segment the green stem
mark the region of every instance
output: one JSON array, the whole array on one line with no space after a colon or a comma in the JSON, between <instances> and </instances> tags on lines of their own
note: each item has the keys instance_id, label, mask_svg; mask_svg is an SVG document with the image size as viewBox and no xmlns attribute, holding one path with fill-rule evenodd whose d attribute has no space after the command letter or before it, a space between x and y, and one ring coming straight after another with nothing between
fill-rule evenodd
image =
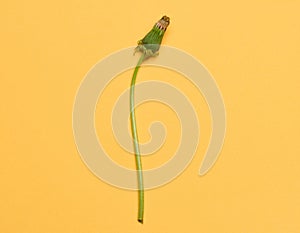
<instances>
[{"instance_id":1,"label":"green stem","mask_svg":"<svg viewBox=\"0 0 300 233\"><path fill-rule=\"evenodd\" d=\"M131 128L133 140L135 155L136 168L137 172L138 188L138 198L139 202L138 207L138 221L143 224L144 208L144 191L143 178L142 165L140 152L139 145L137 129L136 125L134 97L134 92L137 74L140 67L145 58L145 54L143 53L140 58L134 70L134 72L132 78L130 89L130 112Z\"/></svg>"}]
</instances>

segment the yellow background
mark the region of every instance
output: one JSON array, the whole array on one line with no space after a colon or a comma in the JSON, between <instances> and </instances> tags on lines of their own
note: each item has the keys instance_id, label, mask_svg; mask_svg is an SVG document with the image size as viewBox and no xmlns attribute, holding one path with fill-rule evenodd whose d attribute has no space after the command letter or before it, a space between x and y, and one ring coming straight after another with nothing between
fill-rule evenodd
<instances>
[{"instance_id":1,"label":"yellow background","mask_svg":"<svg viewBox=\"0 0 300 233\"><path fill-rule=\"evenodd\" d=\"M182 232L275 233L300 233L300 171L299 167L300 109L300 64L300 0L226 1L132 1L103 1L99 0L75 1L28 1L2 1L0 10L1 52L0 87L0 144L0 233L68 232L91 233L95 232L112 233L131 233L135 232L154 233ZM173 72L155 68L142 68L138 78L139 82L149 79L153 73L157 80L163 79L181 87L197 108L201 126L201 140L195 158L187 170L170 184L146 193L145 222L143 226L136 222L137 196L135 192L118 189L105 184L92 174L80 159L73 139L72 128L72 109L76 91L88 70L98 61L109 54L125 47L134 45L164 13L171 17L171 24L162 43L188 51L206 66L215 78L223 95L227 113L227 133L221 156L211 171L201 178L197 174L209 139L210 129L209 113L201 94L187 84L183 85L184 79L172 79L165 75L176 76ZM167 121L169 117L178 123L171 110L150 104L141 107L137 110L142 140L148 140L147 125L153 120ZM178 126L169 125L172 133L162 154L167 154L163 160L157 155L145 162L145 167L157 166L172 153L178 142ZM129 85L131 72L123 73L121 82L111 84L111 92L114 97ZM109 133L109 127L101 129L99 124L108 117L97 109L97 128L99 135ZM130 157L121 155L114 158L125 165L132 166ZM102 105L109 110L111 103L104 92ZM153 119L141 117L151 110L156 111ZM110 143L111 137L106 137L107 150L114 150ZM123 151L115 148L116 155Z\"/></svg>"}]
</instances>

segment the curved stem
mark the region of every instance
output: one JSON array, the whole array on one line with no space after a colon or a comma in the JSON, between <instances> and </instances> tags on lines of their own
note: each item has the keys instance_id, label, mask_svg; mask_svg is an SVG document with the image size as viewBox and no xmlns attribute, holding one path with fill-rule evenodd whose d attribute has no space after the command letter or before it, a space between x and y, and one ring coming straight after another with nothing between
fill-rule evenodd
<instances>
[{"instance_id":1,"label":"curved stem","mask_svg":"<svg viewBox=\"0 0 300 233\"><path fill-rule=\"evenodd\" d=\"M138 209L138 221L143 224L144 206L144 191L143 178L142 165L140 152L139 145L137 129L136 125L134 97L134 92L136 79L138 71L145 57L145 54L142 54L134 70L134 71L131 82L130 91L130 112L131 128L133 140L135 155L136 168L137 172L138 186L138 202L139 200Z\"/></svg>"}]
</instances>

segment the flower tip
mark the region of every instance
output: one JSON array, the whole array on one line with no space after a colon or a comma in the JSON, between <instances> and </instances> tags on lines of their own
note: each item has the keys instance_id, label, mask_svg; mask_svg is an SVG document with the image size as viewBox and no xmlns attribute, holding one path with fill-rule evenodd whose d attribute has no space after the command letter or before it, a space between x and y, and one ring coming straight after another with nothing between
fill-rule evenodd
<instances>
[{"instance_id":1,"label":"flower tip","mask_svg":"<svg viewBox=\"0 0 300 233\"><path fill-rule=\"evenodd\" d=\"M165 15L160 19L168 23L169 25L170 21L170 18L167 16Z\"/></svg>"}]
</instances>

